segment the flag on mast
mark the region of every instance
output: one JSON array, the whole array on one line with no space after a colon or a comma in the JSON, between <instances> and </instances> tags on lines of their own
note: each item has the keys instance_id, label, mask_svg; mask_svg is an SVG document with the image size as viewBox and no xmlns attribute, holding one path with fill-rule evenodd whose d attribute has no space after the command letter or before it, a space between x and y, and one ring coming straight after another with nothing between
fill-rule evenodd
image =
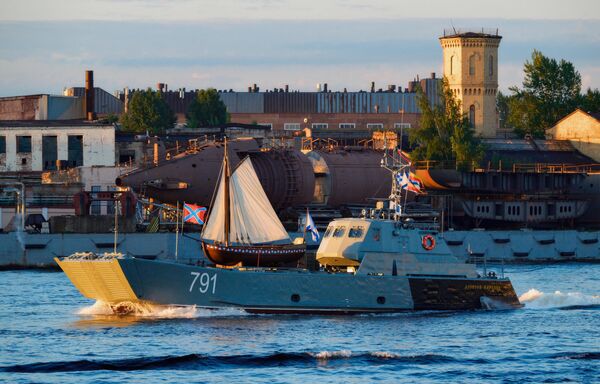
<instances>
[{"instance_id":1,"label":"flag on mast","mask_svg":"<svg viewBox=\"0 0 600 384\"><path fill-rule=\"evenodd\" d=\"M206 212L206 207L199 206L199 205L184 203L183 212L184 210L184 216L183 221L197 224L202 225L204 224Z\"/></svg>"},{"instance_id":2,"label":"flag on mast","mask_svg":"<svg viewBox=\"0 0 600 384\"><path fill-rule=\"evenodd\" d=\"M320 238L320 237L319 233L311 216L307 208L305 227L306 232L310 232L313 241L318 242Z\"/></svg>"}]
</instances>

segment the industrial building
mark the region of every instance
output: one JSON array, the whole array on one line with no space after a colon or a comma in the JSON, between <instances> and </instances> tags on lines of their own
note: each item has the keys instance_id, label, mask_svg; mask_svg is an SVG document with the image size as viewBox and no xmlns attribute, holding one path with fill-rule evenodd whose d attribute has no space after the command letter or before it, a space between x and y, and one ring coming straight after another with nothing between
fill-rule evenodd
<instances>
[{"instance_id":1,"label":"industrial building","mask_svg":"<svg viewBox=\"0 0 600 384\"><path fill-rule=\"evenodd\" d=\"M420 114L417 98L417 89L419 85L433 106L437 101L441 80L432 73L430 78L412 80L406 88L389 84L386 89L378 88L372 82L369 91L331 91L326 83L318 86L316 92L303 92L290 90L287 84L284 88L263 91L254 83L245 93L231 90L219 90L220 97L230 114L232 123L264 125L270 127L275 135L288 136L308 128L313 136L337 138L370 137L370 133L377 130L400 130L417 126ZM170 90L164 83L158 83L157 87L181 123L185 123L185 114L197 91L184 89ZM126 107L137 90L125 90L119 95Z\"/></svg>"}]
</instances>

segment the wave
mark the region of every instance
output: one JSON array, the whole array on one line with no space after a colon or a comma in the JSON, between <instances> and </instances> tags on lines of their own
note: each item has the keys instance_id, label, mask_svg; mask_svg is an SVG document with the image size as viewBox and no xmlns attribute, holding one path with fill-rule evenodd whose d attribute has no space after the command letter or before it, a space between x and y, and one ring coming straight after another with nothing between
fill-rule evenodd
<instances>
[{"instance_id":1,"label":"wave","mask_svg":"<svg viewBox=\"0 0 600 384\"><path fill-rule=\"evenodd\" d=\"M574 353L563 353L557 354L553 356L555 359L576 360L600 360L600 352L576 352L578 353L572 352Z\"/></svg>"},{"instance_id":2,"label":"wave","mask_svg":"<svg viewBox=\"0 0 600 384\"><path fill-rule=\"evenodd\" d=\"M526 304L526 308L544 309L549 308L581 308L596 307L600 306L600 296L594 295L587 295L577 292L570 292L564 293L560 291L556 291L553 293L545 293L533 288L518 297L520 302Z\"/></svg>"},{"instance_id":3,"label":"wave","mask_svg":"<svg viewBox=\"0 0 600 384\"><path fill-rule=\"evenodd\" d=\"M122 302L115 306L103 301L99 300L92 305L80 309L76 314L83 315L108 316L121 315L153 319L185 319L209 317L247 316L251 315L241 309L234 308L212 309L197 308L195 305L191 306L166 306L144 303Z\"/></svg>"},{"instance_id":4,"label":"wave","mask_svg":"<svg viewBox=\"0 0 600 384\"><path fill-rule=\"evenodd\" d=\"M135 358L115 360L83 360L33 363L0 367L0 372L27 373L46 373L106 370L113 371L125 371L175 369L185 370L203 368L234 367L257 367L310 366L321 365L325 363L332 364L338 362L355 364L359 363L382 364L428 364L452 362L456 360L449 356L432 354L414 355L401 355L389 352L378 352L354 353L350 351L344 350L340 351L332 351L289 353L282 352L265 355L236 355L212 356L197 354L190 354L179 356L168 356Z\"/></svg>"}]
</instances>

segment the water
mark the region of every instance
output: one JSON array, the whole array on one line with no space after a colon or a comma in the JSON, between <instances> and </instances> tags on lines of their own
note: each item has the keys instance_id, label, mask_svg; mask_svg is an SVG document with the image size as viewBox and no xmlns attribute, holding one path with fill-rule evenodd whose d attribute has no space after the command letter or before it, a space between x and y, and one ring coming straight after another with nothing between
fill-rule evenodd
<instances>
[{"instance_id":1,"label":"water","mask_svg":"<svg viewBox=\"0 0 600 384\"><path fill-rule=\"evenodd\" d=\"M250 315L237 310L207 311L194 308L140 307L137 316L120 317L108 314L106 306L84 299L61 273L28 271L0 272L0 383L56 382L151 383L158 382L321 382L458 382L462 383L499 382L513 383L536 382L600 382L600 264L564 264L552 266L507 266L517 292L526 301L527 307L521 310L453 312L412 312L389 315L368 315L335 317L313 316Z\"/></svg>"}]
</instances>

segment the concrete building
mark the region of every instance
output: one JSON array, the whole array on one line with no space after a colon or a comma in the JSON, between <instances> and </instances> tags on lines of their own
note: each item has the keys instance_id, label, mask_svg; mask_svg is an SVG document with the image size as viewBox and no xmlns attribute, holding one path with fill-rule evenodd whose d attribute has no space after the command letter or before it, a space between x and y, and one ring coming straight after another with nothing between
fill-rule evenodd
<instances>
[{"instance_id":1,"label":"concrete building","mask_svg":"<svg viewBox=\"0 0 600 384\"><path fill-rule=\"evenodd\" d=\"M68 121L0 121L0 172L30 172L52 170L56 169L59 159L64 167L91 166L115 166L115 128L113 124L94 122L66 120Z\"/></svg>"},{"instance_id":2,"label":"concrete building","mask_svg":"<svg viewBox=\"0 0 600 384\"><path fill-rule=\"evenodd\" d=\"M466 113L477 134L482 137L492 138L496 136L498 128L498 115L496 107L496 98L498 87L498 49L501 38L496 31L459 31L454 30L444 31L444 36L439 38L443 51L443 67L444 75L448 80L450 87L461 104L463 113Z\"/></svg>"},{"instance_id":3,"label":"concrete building","mask_svg":"<svg viewBox=\"0 0 600 384\"><path fill-rule=\"evenodd\" d=\"M551 128L547 132L547 136L552 139L561 140L569 140L576 149L582 153L600 163L600 113L589 113L577 108L576 110L566 116L560 120Z\"/></svg>"}]
</instances>

